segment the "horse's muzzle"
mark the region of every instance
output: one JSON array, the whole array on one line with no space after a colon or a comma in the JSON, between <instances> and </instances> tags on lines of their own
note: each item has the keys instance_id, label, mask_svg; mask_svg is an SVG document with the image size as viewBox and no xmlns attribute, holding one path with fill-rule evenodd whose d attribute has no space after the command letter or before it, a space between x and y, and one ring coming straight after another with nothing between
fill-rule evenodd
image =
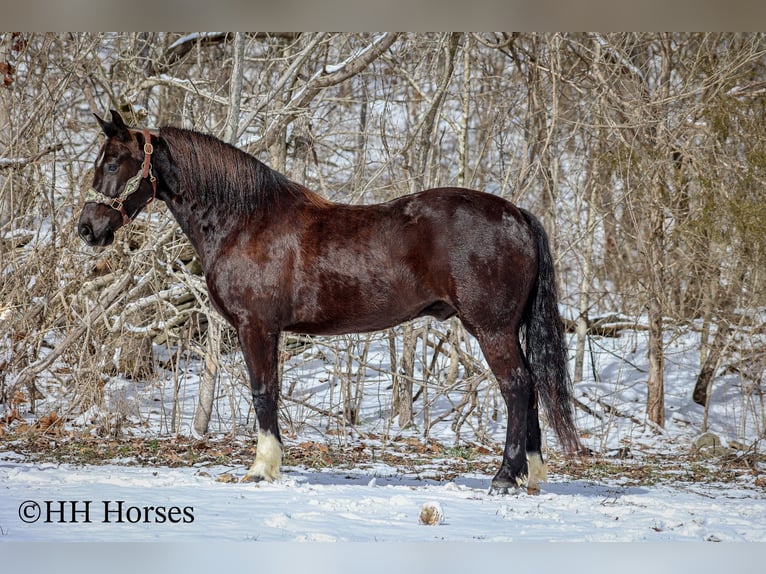
<instances>
[{"instance_id":1,"label":"horse's muzzle","mask_svg":"<svg viewBox=\"0 0 766 574\"><path fill-rule=\"evenodd\" d=\"M90 224L82 222L80 222L77 229L78 235L89 245L103 247L110 245L114 239L114 233L107 229L103 230L98 238Z\"/></svg>"}]
</instances>

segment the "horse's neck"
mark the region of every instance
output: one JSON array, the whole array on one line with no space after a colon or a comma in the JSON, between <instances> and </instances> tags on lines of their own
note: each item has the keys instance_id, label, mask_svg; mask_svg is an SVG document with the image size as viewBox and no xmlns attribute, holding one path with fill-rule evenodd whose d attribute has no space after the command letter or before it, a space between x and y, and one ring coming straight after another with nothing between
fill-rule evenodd
<instances>
[{"instance_id":1,"label":"horse's neck","mask_svg":"<svg viewBox=\"0 0 766 574\"><path fill-rule=\"evenodd\" d=\"M157 175L165 192L161 197L185 234L189 239L201 259L203 269L207 270L212 263L214 256L220 249L222 243L238 223L237 218L229 214L224 214L213 208L206 207L186 196L181 188L181 181L178 171L178 167L166 156L158 158Z\"/></svg>"},{"instance_id":2,"label":"horse's neck","mask_svg":"<svg viewBox=\"0 0 766 574\"><path fill-rule=\"evenodd\" d=\"M220 252L223 245L235 227L236 220L230 216L226 217L219 213L214 209L204 210L198 207L194 209L188 201L181 205L175 202L167 202L170 210L178 222L183 232L189 239L201 259L203 270L207 271L214 261L216 254Z\"/></svg>"}]
</instances>

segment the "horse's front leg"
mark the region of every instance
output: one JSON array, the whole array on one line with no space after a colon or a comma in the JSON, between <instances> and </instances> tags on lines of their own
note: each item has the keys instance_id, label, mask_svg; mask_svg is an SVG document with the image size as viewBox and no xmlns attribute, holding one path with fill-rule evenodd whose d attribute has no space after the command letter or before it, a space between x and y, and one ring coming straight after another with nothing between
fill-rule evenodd
<instances>
[{"instance_id":1,"label":"horse's front leg","mask_svg":"<svg viewBox=\"0 0 766 574\"><path fill-rule=\"evenodd\" d=\"M243 478L242 482L253 482L263 480L272 481L278 478L282 454L282 447L278 424L278 401L280 386L278 378L278 352L279 332L271 333L260 325L239 326L239 337L248 370L258 426L258 440L255 461Z\"/></svg>"}]
</instances>

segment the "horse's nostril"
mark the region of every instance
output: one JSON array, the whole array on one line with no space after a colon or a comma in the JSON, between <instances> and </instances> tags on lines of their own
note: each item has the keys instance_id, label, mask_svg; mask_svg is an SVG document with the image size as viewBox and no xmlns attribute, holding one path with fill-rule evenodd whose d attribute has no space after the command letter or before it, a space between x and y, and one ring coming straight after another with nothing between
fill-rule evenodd
<instances>
[{"instance_id":1,"label":"horse's nostril","mask_svg":"<svg viewBox=\"0 0 766 574\"><path fill-rule=\"evenodd\" d=\"M93 239L93 232L91 227L87 224L81 223L78 227L78 233L83 240L89 241Z\"/></svg>"}]
</instances>

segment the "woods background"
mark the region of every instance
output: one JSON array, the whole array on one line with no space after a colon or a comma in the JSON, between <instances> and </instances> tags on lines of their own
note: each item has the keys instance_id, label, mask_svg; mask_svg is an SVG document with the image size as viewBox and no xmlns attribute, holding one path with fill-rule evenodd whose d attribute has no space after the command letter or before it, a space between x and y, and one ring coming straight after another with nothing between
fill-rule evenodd
<instances>
[{"instance_id":1,"label":"woods background","mask_svg":"<svg viewBox=\"0 0 766 574\"><path fill-rule=\"evenodd\" d=\"M113 376L155 385L163 377L182 402L184 366L196 360L203 365L194 429L206 433L217 404L247 388L234 334L209 307L203 277L191 247L161 203L119 233L112 248L92 251L76 237L75 226L100 140L99 129L91 114L119 110L130 124L151 127L170 124L211 133L238 146L333 201L370 204L436 185L467 186L500 195L538 214L551 236L557 267L563 319L573 336L574 382L595 374L585 372L594 338L638 330L648 332L645 420L660 427L664 424L664 359L675 332L691 329L700 333L699 370L690 399L707 406L712 383L723 372L734 372L763 415L766 297L766 36L762 34L468 34L234 33L42 34L1 33L0 46L0 401L29 413L44 396L59 395L58 416L67 421L87 412L113 413L99 419L103 432L115 433L143 407L105 399L104 387ZM283 400L343 430L357 425L371 346L388 345L394 398L388 415L401 429L416 421L422 431L447 418L458 435L469 424L477 437L503 404L496 395L479 395L491 376L459 323L421 320L385 333L331 338L283 337L285 359L309 352L323 360L335 393L319 407L292 392L301 374L293 361L285 370ZM246 401L238 418L213 419L219 430L236 433L238 424L253 425ZM447 389L460 393L449 409L431 409ZM167 432L182 432L176 410L162 414ZM296 428L302 423L283 410L283 424Z\"/></svg>"}]
</instances>

